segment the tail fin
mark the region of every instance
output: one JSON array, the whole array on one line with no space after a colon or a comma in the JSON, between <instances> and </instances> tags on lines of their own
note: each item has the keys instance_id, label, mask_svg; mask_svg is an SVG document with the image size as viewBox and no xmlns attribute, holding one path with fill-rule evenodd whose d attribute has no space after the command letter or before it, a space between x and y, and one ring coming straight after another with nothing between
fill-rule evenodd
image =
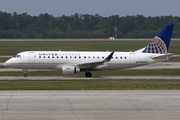
<instances>
[{"instance_id":1,"label":"tail fin","mask_svg":"<svg viewBox=\"0 0 180 120\"><path fill-rule=\"evenodd\" d=\"M172 24L167 24L158 34L151 42L142 52L143 53L152 53L163 54L167 54L169 46L170 40L171 38L174 25Z\"/></svg>"}]
</instances>

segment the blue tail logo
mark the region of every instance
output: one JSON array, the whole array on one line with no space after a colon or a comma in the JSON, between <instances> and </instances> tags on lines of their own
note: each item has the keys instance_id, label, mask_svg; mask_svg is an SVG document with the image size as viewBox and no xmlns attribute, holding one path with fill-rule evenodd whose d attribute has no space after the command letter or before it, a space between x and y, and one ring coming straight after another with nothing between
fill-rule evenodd
<instances>
[{"instance_id":1,"label":"blue tail logo","mask_svg":"<svg viewBox=\"0 0 180 120\"><path fill-rule=\"evenodd\" d=\"M149 44L143 51L143 53L152 53L163 54L167 54L169 46L170 40L171 38L174 25L173 24L169 24L165 26L158 34Z\"/></svg>"}]
</instances>

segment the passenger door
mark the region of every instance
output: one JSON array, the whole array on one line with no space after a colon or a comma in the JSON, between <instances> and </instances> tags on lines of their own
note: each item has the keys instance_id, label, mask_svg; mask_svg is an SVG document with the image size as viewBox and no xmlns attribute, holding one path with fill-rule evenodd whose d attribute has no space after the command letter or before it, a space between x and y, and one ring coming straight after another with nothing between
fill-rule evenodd
<instances>
[{"instance_id":1,"label":"passenger door","mask_svg":"<svg viewBox=\"0 0 180 120\"><path fill-rule=\"evenodd\" d=\"M29 63L34 63L35 61L35 53L34 52L30 52L29 55Z\"/></svg>"},{"instance_id":2,"label":"passenger door","mask_svg":"<svg viewBox=\"0 0 180 120\"><path fill-rule=\"evenodd\" d=\"M130 63L135 63L135 53L130 53Z\"/></svg>"}]
</instances>

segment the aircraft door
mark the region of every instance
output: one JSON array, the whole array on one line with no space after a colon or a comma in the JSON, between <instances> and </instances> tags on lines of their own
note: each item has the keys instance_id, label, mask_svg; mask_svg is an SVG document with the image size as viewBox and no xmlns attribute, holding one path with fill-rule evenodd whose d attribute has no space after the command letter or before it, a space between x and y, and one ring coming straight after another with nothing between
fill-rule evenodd
<instances>
[{"instance_id":1,"label":"aircraft door","mask_svg":"<svg viewBox=\"0 0 180 120\"><path fill-rule=\"evenodd\" d=\"M130 63L135 63L135 53L130 53Z\"/></svg>"},{"instance_id":2,"label":"aircraft door","mask_svg":"<svg viewBox=\"0 0 180 120\"><path fill-rule=\"evenodd\" d=\"M34 63L35 61L35 53L34 52L30 52L29 55L29 63Z\"/></svg>"}]
</instances>

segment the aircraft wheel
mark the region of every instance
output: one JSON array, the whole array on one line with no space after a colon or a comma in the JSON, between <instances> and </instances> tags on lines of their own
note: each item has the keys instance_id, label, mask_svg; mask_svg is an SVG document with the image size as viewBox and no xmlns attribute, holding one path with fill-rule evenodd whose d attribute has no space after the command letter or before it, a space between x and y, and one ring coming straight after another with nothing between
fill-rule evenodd
<instances>
[{"instance_id":1,"label":"aircraft wheel","mask_svg":"<svg viewBox=\"0 0 180 120\"><path fill-rule=\"evenodd\" d=\"M86 72L85 75L87 77L92 77L92 73L90 72Z\"/></svg>"},{"instance_id":2,"label":"aircraft wheel","mask_svg":"<svg viewBox=\"0 0 180 120\"><path fill-rule=\"evenodd\" d=\"M24 77L28 77L28 74L24 74Z\"/></svg>"}]
</instances>

